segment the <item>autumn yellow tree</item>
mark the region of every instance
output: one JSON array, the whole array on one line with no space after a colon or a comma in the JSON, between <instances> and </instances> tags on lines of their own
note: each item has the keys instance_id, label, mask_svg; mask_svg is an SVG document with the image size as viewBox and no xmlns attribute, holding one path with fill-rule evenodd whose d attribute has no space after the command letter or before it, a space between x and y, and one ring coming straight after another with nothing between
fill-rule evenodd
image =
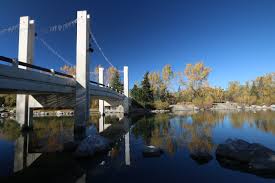
<instances>
[{"instance_id":1,"label":"autumn yellow tree","mask_svg":"<svg viewBox=\"0 0 275 183\"><path fill-rule=\"evenodd\" d=\"M76 74L76 67L74 66L64 65L59 69L62 71L66 73L67 74L75 76Z\"/></svg>"},{"instance_id":2,"label":"autumn yellow tree","mask_svg":"<svg viewBox=\"0 0 275 183\"><path fill-rule=\"evenodd\" d=\"M162 75L163 84L164 86L162 87L168 89L169 86L172 79L173 79L174 75L172 68L170 64L168 64L164 66L162 70Z\"/></svg>"},{"instance_id":3,"label":"autumn yellow tree","mask_svg":"<svg viewBox=\"0 0 275 183\"><path fill-rule=\"evenodd\" d=\"M161 81L162 83L161 77L159 72L152 71L154 72L150 72L148 76L149 80L154 96L157 96L157 94L160 89Z\"/></svg>"},{"instance_id":4,"label":"autumn yellow tree","mask_svg":"<svg viewBox=\"0 0 275 183\"><path fill-rule=\"evenodd\" d=\"M191 64L187 64L185 69L184 72L185 75L188 81L187 81L188 83L187 84L190 89L192 89L193 93L193 97L197 97L195 96L199 95L199 90L203 87L207 85L207 81L210 71L211 73L211 68L205 66L202 62L199 62L193 65Z\"/></svg>"}]
</instances>

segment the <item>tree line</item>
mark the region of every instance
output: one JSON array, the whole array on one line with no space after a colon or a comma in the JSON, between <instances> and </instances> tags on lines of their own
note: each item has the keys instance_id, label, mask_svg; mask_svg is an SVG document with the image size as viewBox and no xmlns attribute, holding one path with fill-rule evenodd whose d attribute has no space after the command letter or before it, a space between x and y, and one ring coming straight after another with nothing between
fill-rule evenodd
<instances>
[{"instance_id":1,"label":"tree line","mask_svg":"<svg viewBox=\"0 0 275 183\"><path fill-rule=\"evenodd\" d=\"M210 108L216 102L224 102L226 101L235 102L242 105L268 105L275 104L275 72L260 76L254 80L247 81L244 85L237 81L229 82L228 87L225 89L218 87L213 87L208 84L208 77L212 70L211 68L204 65L203 62L198 62L194 64L187 64L184 70L177 72L173 71L172 66L168 64L166 65L159 71L146 72L143 77L143 79L140 83L136 82L133 87L130 93L131 96L137 104L145 108L152 109L168 109L170 104L193 104L200 108ZM114 67L110 67L105 70L105 75L106 75L104 84L108 85L121 92L123 91L123 85L120 79L120 73L118 69ZM16 95L12 94L0 95L0 105L3 104L8 107L14 107L16 103ZM60 69L64 72L71 75L75 75L75 67L73 66L64 65ZM97 108L98 104L98 100L92 100L91 104L92 108ZM95 80L97 80L100 65L95 68L93 72L96 76ZM177 91L174 90L175 86L179 87Z\"/></svg>"},{"instance_id":2,"label":"tree line","mask_svg":"<svg viewBox=\"0 0 275 183\"><path fill-rule=\"evenodd\" d=\"M183 72L177 72L173 71L171 65L168 64L163 67L161 71L146 72L140 84L136 82L131 91L131 97L143 107L153 109L168 109L170 104L193 104L200 108L211 108L214 103L221 103L226 101L235 102L242 105L268 105L275 104L275 73L266 74L266 75L258 77L255 80L249 81L242 85L237 81L229 82L228 87L225 89L218 87L211 87L208 82L208 77L212 70L211 68L204 65L203 62L198 62L194 64L187 64ZM178 91L174 91L175 86L178 86ZM171 85L172 81L175 85Z\"/></svg>"}]
</instances>

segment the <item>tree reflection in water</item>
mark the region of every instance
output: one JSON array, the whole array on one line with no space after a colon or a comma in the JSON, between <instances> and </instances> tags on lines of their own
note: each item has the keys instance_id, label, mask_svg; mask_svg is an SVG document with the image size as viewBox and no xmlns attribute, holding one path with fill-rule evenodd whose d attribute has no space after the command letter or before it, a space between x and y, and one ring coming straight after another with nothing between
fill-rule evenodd
<instances>
[{"instance_id":1,"label":"tree reflection in water","mask_svg":"<svg viewBox=\"0 0 275 183\"><path fill-rule=\"evenodd\" d=\"M181 147L187 147L190 153L190 154L207 153L211 154L215 148L212 131L218 125L224 123L227 118L233 128L242 128L245 124L252 128L256 128L265 132L269 132L275 135L275 113L267 111L247 112L229 111L206 111L204 112L186 112L178 113L175 117L167 114L160 114L149 116L145 116L137 122L132 131L136 138L140 136L143 138L145 145L153 145L161 148L171 155L172 155Z\"/></svg>"},{"instance_id":2,"label":"tree reflection in water","mask_svg":"<svg viewBox=\"0 0 275 183\"><path fill-rule=\"evenodd\" d=\"M266 132L273 133L271 134L275 135L275 112L265 111L258 111L256 112L250 111L246 112L233 112L229 114L229 118L233 127L236 128L242 128L245 123L249 125L249 127L254 127Z\"/></svg>"},{"instance_id":3,"label":"tree reflection in water","mask_svg":"<svg viewBox=\"0 0 275 183\"><path fill-rule=\"evenodd\" d=\"M16 121L11 119L8 119L6 120L1 123L0 124L0 138L3 139L9 140L11 141L15 140L19 137L21 133L20 130L20 126Z\"/></svg>"},{"instance_id":4,"label":"tree reflection in water","mask_svg":"<svg viewBox=\"0 0 275 183\"><path fill-rule=\"evenodd\" d=\"M122 169L129 166L135 167L147 165L150 160L138 159L142 156L138 145L153 145L162 149L169 155L169 162L181 162L179 165L196 168L195 164L184 156L182 152L189 152L191 155L203 153L212 155L216 147L216 142L229 135L224 133L221 139L215 132L227 132L230 134L240 128L249 135L254 135L256 128L258 132L269 133L275 135L275 113L267 111L248 112L226 111L206 111L204 112L188 112L177 114L160 114L148 116L143 116L137 119L129 119L130 123L124 123L125 120L119 121L119 117L115 118L107 117L103 120L99 120L99 116L92 116L91 121L88 125L94 123L98 128L101 124L103 127L102 135L110 139L117 139L109 153L89 161L80 162L72 157L67 153L45 153L38 157L38 152L51 152L61 150L64 142L73 140L73 118L68 117L56 118L47 117L34 119L34 131L26 136L20 136L20 129L18 124L14 121L5 121L0 123L0 136L9 140L16 140L16 148L14 169L15 173L25 167L30 167L25 171L20 171L16 176L20 181L26 174L26 179L31 177L39 171L39 175L47 180L51 178L55 179L59 177L50 177L49 174L63 175L64 177L72 180L72 182L81 177L85 179L99 177L99 171L105 179L109 172L112 176L114 172L118 172ZM211 166L220 166L212 159ZM69 165L74 168L68 173L66 169ZM24 154L27 155L25 161L21 161ZM21 147L28 147L28 152L23 150ZM239 133L232 133L234 137L238 137ZM161 161L168 157L164 156L158 160ZM30 143L30 147L25 145L25 142ZM264 142L265 138L263 137L259 142ZM272 140L271 134L267 138ZM174 166L167 166L168 170ZM129 168L130 173L135 170ZM158 168L153 165L149 165L156 169ZM254 128L250 132L248 128ZM130 128L132 122L135 124ZM140 170L142 172L143 166Z\"/></svg>"}]
</instances>

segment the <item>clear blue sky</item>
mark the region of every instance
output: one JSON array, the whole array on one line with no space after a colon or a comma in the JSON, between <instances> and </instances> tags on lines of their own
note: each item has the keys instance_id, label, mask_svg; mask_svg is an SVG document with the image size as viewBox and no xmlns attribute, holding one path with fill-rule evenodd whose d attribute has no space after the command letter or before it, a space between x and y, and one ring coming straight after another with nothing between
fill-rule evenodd
<instances>
[{"instance_id":1,"label":"clear blue sky","mask_svg":"<svg viewBox=\"0 0 275 183\"><path fill-rule=\"evenodd\" d=\"M125 65L129 65L130 77L130 86L141 79L145 71L158 70L166 64L170 63L175 71L183 71L186 63L194 63L199 60L203 60L206 65L213 69L209 79L211 85L225 87L229 81L236 80L243 82L264 74L275 71L275 0L191 0L187 1L179 0L80 0L61 1L39 0L28 1L2 0L0 8L0 29L17 24L20 16L29 15L35 20L37 29L57 24L61 24L74 19L78 10L88 10L92 17L92 29L104 52L114 65L121 69ZM60 54L75 64L75 47L76 27L65 32L58 32L44 35L37 32L41 37L51 44ZM59 69L63 62L46 49L36 40L35 51L35 64L50 68ZM12 57L17 57L18 32L0 35L0 55ZM107 64L97 50L91 56L92 67L100 64L107 68Z\"/></svg>"}]
</instances>

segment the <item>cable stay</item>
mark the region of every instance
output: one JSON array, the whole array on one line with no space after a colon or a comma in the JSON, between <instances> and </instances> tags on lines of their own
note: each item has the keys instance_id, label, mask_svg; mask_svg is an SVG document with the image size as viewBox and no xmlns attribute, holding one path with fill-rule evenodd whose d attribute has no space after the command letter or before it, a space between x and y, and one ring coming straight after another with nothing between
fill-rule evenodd
<instances>
[{"instance_id":1,"label":"cable stay","mask_svg":"<svg viewBox=\"0 0 275 183\"><path fill-rule=\"evenodd\" d=\"M36 32L40 33L45 34L47 34L55 32L62 32L67 30L73 27L77 24L77 19L74 19L72 20L62 24L58 24L49 26L45 28L38 28ZM74 66L76 64L73 64L62 56L62 55L47 42L42 38L37 36L37 33L36 34L36 39L38 39L42 44L44 46L54 55L64 62L66 64L70 66ZM97 41L94 34L90 30L90 39L93 39L89 42L93 41L97 48L100 52L106 62L112 67L114 67L114 66L108 57L104 53L102 48ZM19 30L19 24L16 24L3 29L0 29L0 35L2 35L6 33L11 33L16 31ZM123 73L123 71L119 70L118 71L118 72ZM91 48L88 50L92 51L92 49ZM89 46L91 47L91 44Z\"/></svg>"},{"instance_id":2,"label":"cable stay","mask_svg":"<svg viewBox=\"0 0 275 183\"><path fill-rule=\"evenodd\" d=\"M101 54L104 58L107 63L109 63L109 66L110 64L113 68L114 66L110 61L105 55L102 49L99 45L93 33L90 31L90 34L93 41L100 52Z\"/></svg>"},{"instance_id":3,"label":"cable stay","mask_svg":"<svg viewBox=\"0 0 275 183\"><path fill-rule=\"evenodd\" d=\"M49 51L61 60L66 64L71 65L69 66L74 66L74 64L73 64L66 59L62 56L61 55L61 54L54 49L54 48L49 45L49 43L48 43L43 39L37 36L37 38Z\"/></svg>"},{"instance_id":4,"label":"cable stay","mask_svg":"<svg viewBox=\"0 0 275 183\"><path fill-rule=\"evenodd\" d=\"M4 34L5 33L12 33L19 29L19 24L15 24L17 25L10 26L6 28L2 29L0 29L0 35Z\"/></svg>"}]
</instances>

